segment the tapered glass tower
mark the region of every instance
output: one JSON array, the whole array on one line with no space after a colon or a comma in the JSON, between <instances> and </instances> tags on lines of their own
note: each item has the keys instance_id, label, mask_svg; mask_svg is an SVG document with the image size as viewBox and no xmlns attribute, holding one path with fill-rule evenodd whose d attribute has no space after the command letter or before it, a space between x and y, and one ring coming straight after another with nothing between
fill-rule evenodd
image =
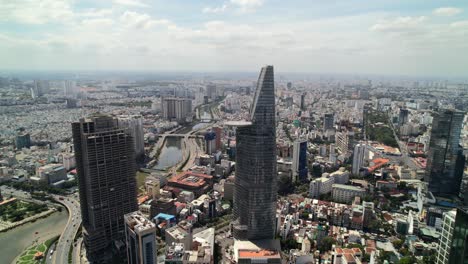
<instances>
[{"instance_id":1,"label":"tapered glass tower","mask_svg":"<svg viewBox=\"0 0 468 264\"><path fill-rule=\"evenodd\" d=\"M272 239L275 234L275 226L277 191L276 143L275 106L275 95L273 66L262 67L258 81L254 99L250 111L250 120L246 122L238 122L236 133L237 148L233 222L233 237L240 240L249 240Z\"/></svg>"}]
</instances>

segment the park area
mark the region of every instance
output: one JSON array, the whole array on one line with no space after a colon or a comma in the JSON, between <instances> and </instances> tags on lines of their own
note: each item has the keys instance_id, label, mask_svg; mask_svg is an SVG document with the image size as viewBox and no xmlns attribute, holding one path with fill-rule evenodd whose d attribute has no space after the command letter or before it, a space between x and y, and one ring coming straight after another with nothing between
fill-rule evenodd
<instances>
[{"instance_id":1,"label":"park area","mask_svg":"<svg viewBox=\"0 0 468 264\"><path fill-rule=\"evenodd\" d=\"M16 264L38 264L45 263L45 258L47 255L47 250L49 250L50 246L58 239L58 235L57 237L52 238L40 244L31 246L32 247L27 248L17 260Z\"/></svg>"},{"instance_id":2,"label":"park area","mask_svg":"<svg viewBox=\"0 0 468 264\"><path fill-rule=\"evenodd\" d=\"M0 220L8 222L12 222L12 223L20 221L26 218L37 214L45 211L49 208L44 204L40 204L29 202L19 200L15 200L1 206L0 207Z\"/></svg>"},{"instance_id":3,"label":"park area","mask_svg":"<svg viewBox=\"0 0 468 264\"><path fill-rule=\"evenodd\" d=\"M396 148L399 146L394 136L392 128L390 127L389 120L386 113L382 112L369 110L366 116L366 131L367 135L370 140L379 142L385 145Z\"/></svg>"}]
</instances>

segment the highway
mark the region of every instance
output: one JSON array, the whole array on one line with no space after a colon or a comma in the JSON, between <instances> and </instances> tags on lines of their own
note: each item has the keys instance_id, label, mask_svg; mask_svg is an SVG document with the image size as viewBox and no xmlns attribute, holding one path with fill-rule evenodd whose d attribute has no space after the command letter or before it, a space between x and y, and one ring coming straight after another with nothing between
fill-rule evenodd
<instances>
[{"instance_id":1,"label":"highway","mask_svg":"<svg viewBox=\"0 0 468 264\"><path fill-rule=\"evenodd\" d=\"M71 196L54 196L54 200L55 199L66 207L69 213L69 218L66 226L64 230L57 243L55 253L52 257L52 264L58 263L56 264L68 263L68 257L71 245L73 245L74 239L77 232L81 224L81 218L80 205L74 195Z\"/></svg>"}]
</instances>

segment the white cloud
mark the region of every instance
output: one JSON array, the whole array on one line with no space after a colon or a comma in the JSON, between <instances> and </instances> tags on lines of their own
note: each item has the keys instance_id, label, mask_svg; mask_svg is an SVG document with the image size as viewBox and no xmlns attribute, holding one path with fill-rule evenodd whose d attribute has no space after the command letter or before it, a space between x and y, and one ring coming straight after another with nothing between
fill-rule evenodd
<instances>
[{"instance_id":1,"label":"white cloud","mask_svg":"<svg viewBox=\"0 0 468 264\"><path fill-rule=\"evenodd\" d=\"M164 19L158 20L153 19L152 17L147 14L140 13L132 11L125 11L120 17L120 21L127 27L129 27L137 29L148 29L152 27L152 26L161 25L169 25L170 21Z\"/></svg>"},{"instance_id":2,"label":"white cloud","mask_svg":"<svg viewBox=\"0 0 468 264\"><path fill-rule=\"evenodd\" d=\"M222 6L218 7L207 7L203 8L202 12L205 13L210 13L217 14L225 12L227 10L228 6L227 4L223 4Z\"/></svg>"},{"instance_id":3,"label":"white cloud","mask_svg":"<svg viewBox=\"0 0 468 264\"><path fill-rule=\"evenodd\" d=\"M230 0L228 1L223 3L223 5L217 7L213 7L209 6L202 9L202 13L207 13L218 14L226 12L229 9L235 10L239 11L243 13L252 12L263 5L264 4L264 0Z\"/></svg>"},{"instance_id":4,"label":"white cloud","mask_svg":"<svg viewBox=\"0 0 468 264\"><path fill-rule=\"evenodd\" d=\"M71 19L74 15L71 6L71 0L45 0L41 1L27 0L17 0L13 1L9 0L0 0L0 21L9 21L22 24L43 24L51 22L65 23Z\"/></svg>"},{"instance_id":5,"label":"white cloud","mask_svg":"<svg viewBox=\"0 0 468 264\"><path fill-rule=\"evenodd\" d=\"M450 26L456 28L468 28L468 20L462 20L464 21L459 21L451 23Z\"/></svg>"},{"instance_id":6,"label":"white cloud","mask_svg":"<svg viewBox=\"0 0 468 264\"><path fill-rule=\"evenodd\" d=\"M135 7L148 7L148 5L144 3L139 0L114 0L114 3L120 5Z\"/></svg>"},{"instance_id":7,"label":"white cloud","mask_svg":"<svg viewBox=\"0 0 468 264\"><path fill-rule=\"evenodd\" d=\"M437 16L454 16L463 12L463 9L459 8L451 7L440 7L442 8L438 8L434 10L433 9L433 14Z\"/></svg>"},{"instance_id":8,"label":"white cloud","mask_svg":"<svg viewBox=\"0 0 468 264\"><path fill-rule=\"evenodd\" d=\"M93 17L104 17L109 16L113 14L113 10L111 9L96 9L92 8L94 9L89 9L79 14L83 17L95 18Z\"/></svg>"},{"instance_id":9,"label":"white cloud","mask_svg":"<svg viewBox=\"0 0 468 264\"><path fill-rule=\"evenodd\" d=\"M413 32L419 29L427 19L425 16L413 17L407 16L405 17L398 17L393 19L380 21L379 23L373 25L371 28L372 31L385 32L399 32L403 33L408 32Z\"/></svg>"},{"instance_id":10,"label":"white cloud","mask_svg":"<svg viewBox=\"0 0 468 264\"><path fill-rule=\"evenodd\" d=\"M107 10L93 9L75 13L71 23L62 32L40 31L17 38L14 34L0 33L0 56L3 68L85 69L140 70L251 71L264 64L270 63L285 71L405 74L465 74L468 43L468 21L449 22L433 21L425 17L396 17L379 20L389 14L375 13L355 16L302 20L289 20L277 17L266 23L243 22L224 20L208 21L202 24L182 25L141 12L115 9ZM228 10L239 10L239 6L226 1Z\"/></svg>"},{"instance_id":11,"label":"white cloud","mask_svg":"<svg viewBox=\"0 0 468 264\"><path fill-rule=\"evenodd\" d=\"M82 21L82 25L88 27L97 28L104 27L108 27L113 25L115 21L109 18L92 18L90 19L86 19Z\"/></svg>"},{"instance_id":12,"label":"white cloud","mask_svg":"<svg viewBox=\"0 0 468 264\"><path fill-rule=\"evenodd\" d=\"M249 12L253 11L257 8L262 6L264 4L264 0L230 0L230 3L237 7L243 12Z\"/></svg>"}]
</instances>

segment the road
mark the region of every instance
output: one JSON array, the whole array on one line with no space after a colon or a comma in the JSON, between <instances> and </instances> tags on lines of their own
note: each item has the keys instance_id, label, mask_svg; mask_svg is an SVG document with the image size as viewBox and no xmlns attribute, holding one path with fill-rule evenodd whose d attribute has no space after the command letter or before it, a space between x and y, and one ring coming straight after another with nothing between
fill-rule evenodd
<instances>
[{"instance_id":1,"label":"road","mask_svg":"<svg viewBox=\"0 0 468 264\"><path fill-rule=\"evenodd\" d=\"M392 163L398 164L399 162L403 162L403 164L407 166L411 169L421 169L421 167L408 155L407 148L405 144L405 142L399 140L399 139L394 126L390 119L389 122L391 130L392 128L393 135L399 147L400 151L402 155L401 156L397 156L385 155L385 158L389 158Z\"/></svg>"},{"instance_id":2,"label":"road","mask_svg":"<svg viewBox=\"0 0 468 264\"><path fill-rule=\"evenodd\" d=\"M14 197L27 200L32 200L31 194L29 192L18 190L8 186L2 185L4 186L0 186L1 191L2 195L4 198L8 198L11 194Z\"/></svg>"},{"instance_id":3,"label":"road","mask_svg":"<svg viewBox=\"0 0 468 264\"><path fill-rule=\"evenodd\" d=\"M68 257L71 245L73 244L75 236L81 224L81 218L80 207L79 202L74 198L77 196L54 196L55 199L66 207L69 213L69 218L66 226L64 230L57 243L55 253L52 258L52 264L58 263L56 264L68 263Z\"/></svg>"}]
</instances>

